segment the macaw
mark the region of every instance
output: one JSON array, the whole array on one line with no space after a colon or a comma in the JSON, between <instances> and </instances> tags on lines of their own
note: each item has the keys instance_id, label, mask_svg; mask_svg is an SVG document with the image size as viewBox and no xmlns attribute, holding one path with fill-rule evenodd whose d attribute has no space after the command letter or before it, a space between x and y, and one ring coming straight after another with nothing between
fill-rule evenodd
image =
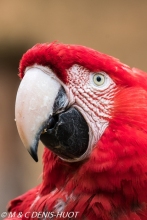
<instances>
[{"instance_id":1,"label":"macaw","mask_svg":"<svg viewBox=\"0 0 147 220\"><path fill-rule=\"evenodd\" d=\"M136 68L132 68L122 63L117 59L89 48L78 45L68 45L55 42L48 44L37 44L26 52L21 59L19 69L19 75L21 82L17 93L15 110L16 124L21 139L24 145L35 161L38 161L37 152L39 139L45 145L43 157L43 170L42 183L24 194L9 202L8 209L10 215L5 219L23 219L67 219L90 220L147 220L147 77L146 73ZM44 215L48 212L48 218Z\"/></svg>"}]
</instances>

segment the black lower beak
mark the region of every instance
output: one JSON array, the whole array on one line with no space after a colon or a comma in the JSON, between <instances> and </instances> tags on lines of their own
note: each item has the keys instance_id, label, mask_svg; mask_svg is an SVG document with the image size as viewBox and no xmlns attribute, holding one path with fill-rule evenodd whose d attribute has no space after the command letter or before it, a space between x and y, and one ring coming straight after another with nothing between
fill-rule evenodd
<instances>
[{"instance_id":1,"label":"black lower beak","mask_svg":"<svg viewBox=\"0 0 147 220\"><path fill-rule=\"evenodd\" d=\"M41 134L40 139L46 147L62 158L65 159L73 159L78 158L83 155L86 151L88 147L89 139L89 131L88 126L84 118L80 112L79 112L76 108L72 107L67 110L66 111L54 116L50 117L48 127L47 125L46 132Z\"/></svg>"}]
</instances>

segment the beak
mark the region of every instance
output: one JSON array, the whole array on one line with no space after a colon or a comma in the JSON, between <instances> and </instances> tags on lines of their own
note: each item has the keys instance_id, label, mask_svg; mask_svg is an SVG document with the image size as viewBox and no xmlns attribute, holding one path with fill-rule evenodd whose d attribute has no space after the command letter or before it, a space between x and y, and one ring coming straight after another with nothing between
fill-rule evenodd
<instances>
[{"instance_id":1,"label":"beak","mask_svg":"<svg viewBox=\"0 0 147 220\"><path fill-rule=\"evenodd\" d=\"M79 157L87 150L89 139L88 133L89 131L88 126L84 118L80 112L76 108L68 106L69 101L66 94L65 90L58 80L54 73L50 70L46 71L41 67L39 68L34 66L26 70L24 77L21 82L17 93L15 109L15 115L17 128L21 139L24 145L35 161L37 162L38 160L37 152L39 139L41 140L45 146L51 150L65 160L72 159Z\"/></svg>"},{"instance_id":2,"label":"beak","mask_svg":"<svg viewBox=\"0 0 147 220\"><path fill-rule=\"evenodd\" d=\"M39 140L39 136L45 124L49 117L53 112L53 106L54 102L59 90L60 85L52 76L47 74L37 67L34 67L27 70L21 83L18 90L16 99L15 112L16 123L19 134L24 145L28 150L30 154L31 154L35 161L39 161L36 154Z\"/></svg>"}]
</instances>

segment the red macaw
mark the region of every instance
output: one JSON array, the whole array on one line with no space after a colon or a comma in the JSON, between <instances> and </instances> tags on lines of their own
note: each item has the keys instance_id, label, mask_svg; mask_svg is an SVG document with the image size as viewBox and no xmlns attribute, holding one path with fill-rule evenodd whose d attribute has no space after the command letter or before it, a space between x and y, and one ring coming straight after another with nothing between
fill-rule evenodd
<instances>
[{"instance_id":1,"label":"red macaw","mask_svg":"<svg viewBox=\"0 0 147 220\"><path fill-rule=\"evenodd\" d=\"M15 199L9 203L7 220L22 219L63 219L96 220L147 220L147 214L147 100L147 77L146 73L135 68L131 68L112 57L83 46L59 44L54 42L50 44L37 44L26 52L21 59L19 69L19 75L22 80L17 94L16 101L15 115L18 131L23 143L36 162L38 160L37 153L37 147L40 139L45 146L43 158L43 179L40 185Z\"/></svg>"}]
</instances>

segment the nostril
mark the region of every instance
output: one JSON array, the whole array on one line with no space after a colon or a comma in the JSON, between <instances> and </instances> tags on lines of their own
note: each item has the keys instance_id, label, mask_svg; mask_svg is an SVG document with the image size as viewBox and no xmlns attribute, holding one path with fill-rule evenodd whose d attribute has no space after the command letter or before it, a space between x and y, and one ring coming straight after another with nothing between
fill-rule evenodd
<instances>
[{"instance_id":1,"label":"nostril","mask_svg":"<svg viewBox=\"0 0 147 220\"><path fill-rule=\"evenodd\" d=\"M53 129L58 121L59 120L59 116L57 115L52 115L54 116L50 116L47 122L47 123L41 133L42 134L47 133L45 132L49 132L49 130Z\"/></svg>"},{"instance_id":2,"label":"nostril","mask_svg":"<svg viewBox=\"0 0 147 220\"><path fill-rule=\"evenodd\" d=\"M58 121L58 115L54 115L50 117L48 122L47 125L46 129L48 129L46 130L50 129L54 128L56 124Z\"/></svg>"}]
</instances>

